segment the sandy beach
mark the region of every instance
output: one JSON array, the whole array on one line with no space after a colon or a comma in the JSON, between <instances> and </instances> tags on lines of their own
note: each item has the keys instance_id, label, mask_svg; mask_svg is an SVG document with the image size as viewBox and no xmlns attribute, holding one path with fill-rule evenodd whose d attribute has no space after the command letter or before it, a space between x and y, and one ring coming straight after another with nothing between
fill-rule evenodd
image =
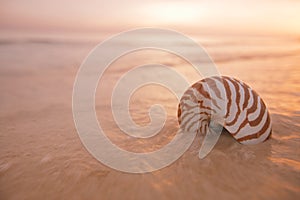
<instances>
[{"instance_id":1,"label":"sandy beach","mask_svg":"<svg viewBox=\"0 0 300 200\"><path fill-rule=\"evenodd\" d=\"M11 40L1 39L0 44L0 102L0 199L158 199L296 199L300 197L300 74L300 39L295 37L251 37L207 36L195 36L197 41L205 47L215 62L221 74L235 77L247 83L257 91L265 101L271 115L273 131L272 139L259 145L247 146L239 144L225 131L210 155L201 161L197 156L203 137L198 135L189 150L178 160L170 166L155 172L143 174L132 174L116 171L104 165L91 156L81 143L75 128L72 115L72 90L77 71L82 61L99 41L87 42L52 40ZM161 148L172 138L178 129L176 113L178 102L174 96L163 88L156 86L144 86L132 96L130 108L133 120L142 126L149 122L147 111L150 106L157 102L163 105L168 113L167 123L161 132L149 140L127 138L118 128L114 122L108 105L109 99L100 95L100 91L107 93L122 74L137 65L154 62L158 62L172 67L188 77L191 83L201 79L187 62L169 53L147 50L122 57L112 64L105 77L100 81L96 96L96 109L98 118L112 142L125 149L136 152L146 152Z\"/></svg>"}]
</instances>

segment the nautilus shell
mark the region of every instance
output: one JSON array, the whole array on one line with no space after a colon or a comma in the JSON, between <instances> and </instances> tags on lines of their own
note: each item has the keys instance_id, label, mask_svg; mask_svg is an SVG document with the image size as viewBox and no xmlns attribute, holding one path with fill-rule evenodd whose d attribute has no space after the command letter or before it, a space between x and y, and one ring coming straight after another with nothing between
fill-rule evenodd
<instances>
[{"instance_id":1,"label":"nautilus shell","mask_svg":"<svg viewBox=\"0 0 300 200\"><path fill-rule=\"evenodd\" d=\"M223 127L239 142L243 144L256 144L267 140L271 135L272 130L270 117L265 104L259 95L251 88L243 82L233 78L222 76L214 76L198 81L186 90L180 101L178 109L178 119L181 129L187 132L194 131L206 134L215 125L219 125Z\"/></svg>"}]
</instances>

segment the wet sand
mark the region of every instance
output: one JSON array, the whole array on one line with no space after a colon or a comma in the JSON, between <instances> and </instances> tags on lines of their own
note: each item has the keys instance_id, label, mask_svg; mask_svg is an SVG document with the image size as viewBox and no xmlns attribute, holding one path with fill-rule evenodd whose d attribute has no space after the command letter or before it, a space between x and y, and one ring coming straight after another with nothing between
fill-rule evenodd
<instances>
[{"instance_id":1,"label":"wet sand","mask_svg":"<svg viewBox=\"0 0 300 200\"><path fill-rule=\"evenodd\" d=\"M272 139L262 144L251 146L239 145L225 130L213 151L204 160L199 160L198 153L203 136L197 136L191 147L181 158L171 165L161 170L145 174L128 174L113 170L94 159L83 146L77 134L72 115L72 91L75 78L81 62L96 43L72 42L19 41L15 42L3 40L0 45L0 107L0 199L209 199L298 199L300 195L300 122L300 42L298 38L232 37L215 36L198 38L215 61L221 74L233 76L249 84L261 95L268 107L272 118L273 130ZM101 81L96 96L96 109L98 118L111 140L122 148L137 152L146 152L161 148L171 139L178 129L176 114L177 101L173 95L156 86L149 86L136 92L131 101L132 118L139 124L144 125L149 122L147 111L150 105L158 102L165 106L168 113L167 123L163 130L149 141L125 137L114 123L108 106L109 100L99 94L104 91L108 95L112 86L124 72L138 64L158 61L175 68L194 82L201 78L194 71L188 63L173 55L164 52L144 51L120 59L114 63Z\"/></svg>"}]
</instances>

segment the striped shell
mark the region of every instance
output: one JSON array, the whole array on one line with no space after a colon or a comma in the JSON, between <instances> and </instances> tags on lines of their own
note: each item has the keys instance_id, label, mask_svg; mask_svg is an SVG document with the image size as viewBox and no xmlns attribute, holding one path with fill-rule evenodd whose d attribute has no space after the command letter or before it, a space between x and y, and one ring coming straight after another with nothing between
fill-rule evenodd
<instances>
[{"instance_id":1,"label":"striped shell","mask_svg":"<svg viewBox=\"0 0 300 200\"><path fill-rule=\"evenodd\" d=\"M211 77L206 78L197 82L187 89L180 101L178 109L178 119L181 129L187 132L191 131L195 131L206 134L212 123L221 125L239 142L243 144L256 144L265 141L271 136L272 128L269 114L265 104L258 94L247 85L239 80L233 78L222 76Z\"/></svg>"}]
</instances>

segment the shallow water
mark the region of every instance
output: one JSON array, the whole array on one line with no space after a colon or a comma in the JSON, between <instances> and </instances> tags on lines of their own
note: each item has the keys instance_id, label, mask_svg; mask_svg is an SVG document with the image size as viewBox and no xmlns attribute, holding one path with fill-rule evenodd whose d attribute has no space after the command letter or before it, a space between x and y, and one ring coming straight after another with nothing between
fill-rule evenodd
<instances>
[{"instance_id":1,"label":"shallow water","mask_svg":"<svg viewBox=\"0 0 300 200\"><path fill-rule=\"evenodd\" d=\"M296 38L241 37L201 36L196 39L203 44L217 65L221 74L235 77L247 83L259 93L264 100L271 114L273 134L272 139L262 144L251 146L240 145L225 131L211 153L203 160L198 159L198 151L204 136L198 135L189 150L173 164L161 170L145 174L128 174L113 170L94 159L83 146L77 134L72 117L72 91L76 73L82 61L94 45L93 43L75 42L12 41L0 42L0 88L1 96L0 103L0 199L60 199L64 198L73 199L200 199L242 199L298 199L300 195L300 112L300 41ZM150 63L161 63L176 69L193 83L201 78L187 61L166 52L151 50L145 50L124 56L111 65L99 83L96 95L96 109L99 122L112 142L124 149L135 152L149 152L161 148L170 141L178 129L176 111L178 102L174 95L162 87L152 85L141 88L133 94L130 105L130 109L133 120L139 125L147 125L150 120L147 113L150 106L156 103L162 104L166 109L168 117L164 129L151 139L134 139L122 133L114 123L110 109L110 92L117 80L130 69L138 65ZM131 45L123 42L115 45ZM174 41L174 45L185 45ZM200 63L202 58L195 57Z\"/></svg>"}]
</instances>

